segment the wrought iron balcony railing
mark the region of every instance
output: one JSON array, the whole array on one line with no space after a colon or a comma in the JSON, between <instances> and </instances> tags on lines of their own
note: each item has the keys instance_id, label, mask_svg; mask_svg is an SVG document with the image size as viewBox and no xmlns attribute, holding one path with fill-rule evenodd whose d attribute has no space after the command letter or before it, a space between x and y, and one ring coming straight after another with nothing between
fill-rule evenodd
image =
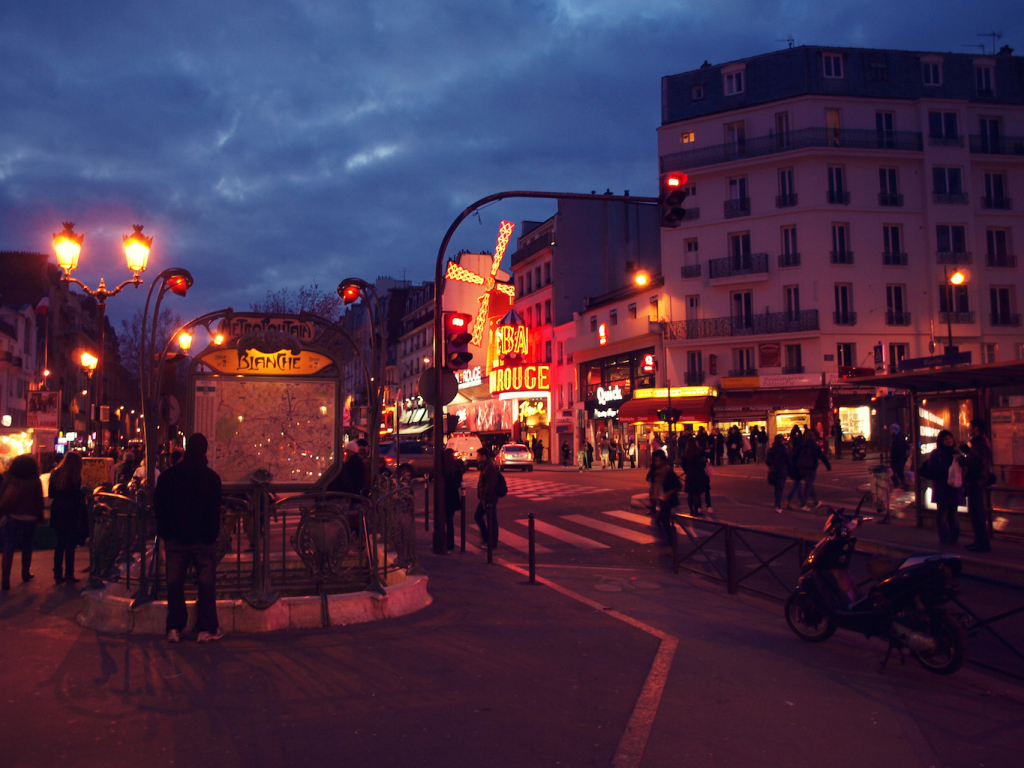
<instances>
[{"instance_id":1,"label":"wrought iron balcony railing","mask_svg":"<svg viewBox=\"0 0 1024 768\"><path fill-rule=\"evenodd\" d=\"M835 325L850 326L856 325L857 319L856 311L837 311L833 313L833 321Z\"/></svg>"},{"instance_id":2,"label":"wrought iron balcony railing","mask_svg":"<svg viewBox=\"0 0 1024 768\"><path fill-rule=\"evenodd\" d=\"M698 278L701 276L701 265L700 263L692 265L684 265L681 269L681 277L685 279Z\"/></svg>"},{"instance_id":3,"label":"wrought iron balcony railing","mask_svg":"<svg viewBox=\"0 0 1024 768\"><path fill-rule=\"evenodd\" d=\"M769 273L768 262L768 255L763 253L728 256L730 257L709 260L709 279L716 279L726 278L741 275L764 274Z\"/></svg>"},{"instance_id":4,"label":"wrought iron balcony railing","mask_svg":"<svg viewBox=\"0 0 1024 768\"><path fill-rule=\"evenodd\" d=\"M982 208L986 209L1001 210L1012 210L1012 199L1007 197L996 197L986 196L981 198Z\"/></svg>"},{"instance_id":5,"label":"wrought iron balcony railing","mask_svg":"<svg viewBox=\"0 0 1024 768\"><path fill-rule=\"evenodd\" d=\"M886 325L893 326L909 326L911 323L911 313L909 312L887 311L885 317Z\"/></svg>"},{"instance_id":6,"label":"wrought iron balcony railing","mask_svg":"<svg viewBox=\"0 0 1024 768\"><path fill-rule=\"evenodd\" d=\"M891 207L902 207L904 204L904 197L902 193L880 193L878 197L878 202L880 206Z\"/></svg>"},{"instance_id":7,"label":"wrought iron balcony railing","mask_svg":"<svg viewBox=\"0 0 1024 768\"><path fill-rule=\"evenodd\" d=\"M537 239L512 254L511 263L515 265L535 254L547 247L556 245L555 234L553 230L538 236Z\"/></svg>"},{"instance_id":8,"label":"wrought iron balcony railing","mask_svg":"<svg viewBox=\"0 0 1024 768\"><path fill-rule=\"evenodd\" d=\"M883 265L890 266L908 266L908 254L904 253L883 252Z\"/></svg>"},{"instance_id":9,"label":"wrought iron balcony railing","mask_svg":"<svg viewBox=\"0 0 1024 768\"><path fill-rule=\"evenodd\" d=\"M992 313L990 317L990 323L992 326L1007 327L1019 327L1021 324L1021 314L1017 313Z\"/></svg>"},{"instance_id":10,"label":"wrought iron balcony railing","mask_svg":"<svg viewBox=\"0 0 1024 768\"><path fill-rule=\"evenodd\" d=\"M938 264L969 264L973 262L972 252L950 252L940 251L936 253L936 260Z\"/></svg>"},{"instance_id":11,"label":"wrought iron balcony railing","mask_svg":"<svg viewBox=\"0 0 1024 768\"><path fill-rule=\"evenodd\" d=\"M967 204L968 200L968 195L965 191L958 193L933 193L933 200L935 204Z\"/></svg>"},{"instance_id":12,"label":"wrought iron balcony railing","mask_svg":"<svg viewBox=\"0 0 1024 768\"><path fill-rule=\"evenodd\" d=\"M850 205L850 193L847 191L840 191L828 190L826 195L827 203L833 204Z\"/></svg>"},{"instance_id":13,"label":"wrought iron balcony railing","mask_svg":"<svg viewBox=\"0 0 1024 768\"><path fill-rule=\"evenodd\" d=\"M928 138L928 142L929 146L962 147L964 146L964 138L962 135L958 136L930 136Z\"/></svg>"},{"instance_id":14,"label":"wrought iron balcony railing","mask_svg":"<svg viewBox=\"0 0 1024 768\"><path fill-rule=\"evenodd\" d=\"M798 201L798 196L795 192L790 194L776 195L776 207L779 208L792 207L797 205Z\"/></svg>"},{"instance_id":15,"label":"wrought iron balcony railing","mask_svg":"<svg viewBox=\"0 0 1024 768\"><path fill-rule=\"evenodd\" d=\"M724 317L677 321L663 324L666 340L679 340L754 335L810 332L819 330L818 310L803 310L797 313L778 312L739 317Z\"/></svg>"},{"instance_id":16,"label":"wrought iron balcony railing","mask_svg":"<svg viewBox=\"0 0 1024 768\"><path fill-rule=\"evenodd\" d=\"M752 377L758 375L758 368L742 368L740 369L733 369L729 370L728 375L730 377Z\"/></svg>"},{"instance_id":17,"label":"wrought iron balcony railing","mask_svg":"<svg viewBox=\"0 0 1024 768\"><path fill-rule=\"evenodd\" d=\"M698 386L703 384L704 382L705 375L703 371L686 371L684 374L684 381L686 386Z\"/></svg>"},{"instance_id":18,"label":"wrought iron balcony railing","mask_svg":"<svg viewBox=\"0 0 1024 768\"><path fill-rule=\"evenodd\" d=\"M1017 260L1015 254L994 254L990 253L986 255L986 263L988 267L1001 268L1015 268L1017 265Z\"/></svg>"},{"instance_id":19,"label":"wrought iron balcony railing","mask_svg":"<svg viewBox=\"0 0 1024 768\"><path fill-rule=\"evenodd\" d=\"M952 324L972 324L976 322L976 316L974 311L970 311L950 312L940 311L940 322Z\"/></svg>"},{"instance_id":20,"label":"wrought iron balcony railing","mask_svg":"<svg viewBox=\"0 0 1024 768\"><path fill-rule=\"evenodd\" d=\"M840 149L885 149L899 151L923 151L923 137L920 132L890 131L880 131L868 129L833 129L821 127L795 130L782 135L770 135L665 155L660 158L661 172L684 170L746 158L750 158L816 147Z\"/></svg>"},{"instance_id":21,"label":"wrought iron balcony railing","mask_svg":"<svg viewBox=\"0 0 1024 768\"><path fill-rule=\"evenodd\" d=\"M853 264L854 260L854 255L852 251L846 250L841 251L830 251L830 260L832 264L841 264L846 265Z\"/></svg>"},{"instance_id":22,"label":"wrought iron balcony railing","mask_svg":"<svg viewBox=\"0 0 1024 768\"><path fill-rule=\"evenodd\" d=\"M971 153L1009 155L1024 155L1024 136L998 136L994 137L986 135L971 135L968 140Z\"/></svg>"},{"instance_id":23,"label":"wrought iron balcony railing","mask_svg":"<svg viewBox=\"0 0 1024 768\"><path fill-rule=\"evenodd\" d=\"M781 369L783 374L801 374L805 372L805 366L799 365L797 366L785 366Z\"/></svg>"},{"instance_id":24,"label":"wrought iron balcony railing","mask_svg":"<svg viewBox=\"0 0 1024 768\"><path fill-rule=\"evenodd\" d=\"M780 253L778 257L778 264L780 268L783 268L800 266L801 262L801 256L799 252L795 252L791 253Z\"/></svg>"},{"instance_id":25,"label":"wrought iron balcony railing","mask_svg":"<svg viewBox=\"0 0 1024 768\"><path fill-rule=\"evenodd\" d=\"M725 218L733 218L741 216L750 215L750 197L738 198L740 199L726 200L724 203L724 214Z\"/></svg>"}]
</instances>

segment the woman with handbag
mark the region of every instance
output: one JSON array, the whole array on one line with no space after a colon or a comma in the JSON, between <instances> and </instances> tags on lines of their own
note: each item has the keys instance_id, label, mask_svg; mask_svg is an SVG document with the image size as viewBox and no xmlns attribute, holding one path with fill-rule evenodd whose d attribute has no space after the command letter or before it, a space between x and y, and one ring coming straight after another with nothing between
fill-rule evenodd
<instances>
[{"instance_id":1,"label":"woman with handbag","mask_svg":"<svg viewBox=\"0 0 1024 768\"><path fill-rule=\"evenodd\" d=\"M769 467L768 482L774 489L774 504L776 513L782 513L782 497L787 480L790 474L790 458L783 435L777 433L772 446L766 453L766 463Z\"/></svg>"},{"instance_id":2,"label":"woman with handbag","mask_svg":"<svg viewBox=\"0 0 1024 768\"><path fill-rule=\"evenodd\" d=\"M940 543L957 545L960 532L958 508L963 502L962 478L959 472L959 462L954 470L953 465L958 455L953 434L948 430L941 430L937 438L937 446L923 463L919 471L922 476L932 482L933 500L937 507L936 522ZM960 484L955 483L960 477ZM957 477L951 478L954 473Z\"/></svg>"},{"instance_id":3,"label":"woman with handbag","mask_svg":"<svg viewBox=\"0 0 1024 768\"><path fill-rule=\"evenodd\" d=\"M82 490L82 473L83 461L80 454L72 452L67 454L58 466L51 472L48 494L52 500L51 507L50 526L54 530L56 541L54 553L54 583L73 583L80 581L74 576L75 550L83 527L82 523L87 514L86 502Z\"/></svg>"},{"instance_id":4,"label":"woman with handbag","mask_svg":"<svg viewBox=\"0 0 1024 768\"><path fill-rule=\"evenodd\" d=\"M10 579L15 549L20 547L22 554L21 568L23 583L35 578L30 571L33 549L33 539L36 525L44 519L44 507L42 489L37 462L31 455L22 455L12 459L0 489L0 522L2 522L4 547L0 572L2 578L0 589L6 591L10 589Z\"/></svg>"}]
</instances>

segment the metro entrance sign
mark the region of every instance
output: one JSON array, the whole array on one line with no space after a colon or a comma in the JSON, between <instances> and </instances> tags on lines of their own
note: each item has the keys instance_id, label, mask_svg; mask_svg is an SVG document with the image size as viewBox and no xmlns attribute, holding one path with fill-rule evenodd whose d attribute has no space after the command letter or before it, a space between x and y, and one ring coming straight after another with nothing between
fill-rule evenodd
<instances>
[{"instance_id":1,"label":"metro entrance sign","mask_svg":"<svg viewBox=\"0 0 1024 768\"><path fill-rule=\"evenodd\" d=\"M939 367L947 367L957 365L970 365L973 355L969 352L957 352L919 358L900 360L899 367L900 372Z\"/></svg>"}]
</instances>

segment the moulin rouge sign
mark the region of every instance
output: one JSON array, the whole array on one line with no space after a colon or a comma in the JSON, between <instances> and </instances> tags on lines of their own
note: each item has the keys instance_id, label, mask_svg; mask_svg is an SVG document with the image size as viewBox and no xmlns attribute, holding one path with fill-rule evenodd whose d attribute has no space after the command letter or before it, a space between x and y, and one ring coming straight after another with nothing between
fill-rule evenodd
<instances>
[{"instance_id":1,"label":"moulin rouge sign","mask_svg":"<svg viewBox=\"0 0 1024 768\"><path fill-rule=\"evenodd\" d=\"M529 351L529 329L524 325L505 325L497 327L494 334L495 356L494 366L489 374L489 388L491 393L548 391L550 387L550 365L524 364L520 362L526 359Z\"/></svg>"}]
</instances>

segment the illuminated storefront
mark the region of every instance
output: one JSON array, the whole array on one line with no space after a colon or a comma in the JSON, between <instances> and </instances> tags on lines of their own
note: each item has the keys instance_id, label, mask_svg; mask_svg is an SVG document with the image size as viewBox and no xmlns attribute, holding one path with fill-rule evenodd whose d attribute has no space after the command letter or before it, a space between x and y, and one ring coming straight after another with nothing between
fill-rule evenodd
<instances>
[{"instance_id":1,"label":"illuminated storefront","mask_svg":"<svg viewBox=\"0 0 1024 768\"><path fill-rule=\"evenodd\" d=\"M550 422L551 406L550 390L551 370L549 365L529 361L531 357L529 330L519 315L513 309L497 323L492 332L492 340L489 346L487 383L492 403L503 404L488 406L491 413L500 414L502 429L507 428L512 441L531 446L535 440L541 441L546 449L550 449L554 443Z\"/></svg>"}]
</instances>

